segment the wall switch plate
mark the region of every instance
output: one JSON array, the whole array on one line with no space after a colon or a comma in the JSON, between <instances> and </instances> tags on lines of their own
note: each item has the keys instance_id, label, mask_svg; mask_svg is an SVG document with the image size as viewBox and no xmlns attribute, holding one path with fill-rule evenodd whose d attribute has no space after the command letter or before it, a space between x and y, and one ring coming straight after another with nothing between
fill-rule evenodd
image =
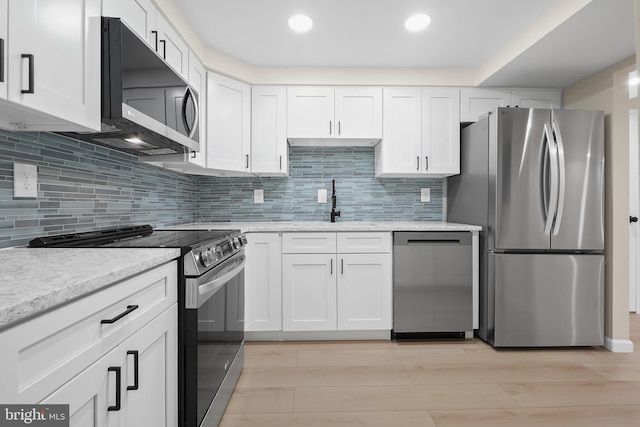
<instances>
[{"instance_id":1,"label":"wall switch plate","mask_svg":"<svg viewBox=\"0 0 640 427\"><path fill-rule=\"evenodd\" d=\"M318 189L318 203L327 203L327 190L325 189Z\"/></svg>"},{"instance_id":2,"label":"wall switch plate","mask_svg":"<svg viewBox=\"0 0 640 427\"><path fill-rule=\"evenodd\" d=\"M264 190L262 189L254 189L254 203L259 204L264 203Z\"/></svg>"},{"instance_id":3,"label":"wall switch plate","mask_svg":"<svg viewBox=\"0 0 640 427\"><path fill-rule=\"evenodd\" d=\"M421 202L430 202L430 188L421 188Z\"/></svg>"},{"instance_id":4,"label":"wall switch plate","mask_svg":"<svg viewBox=\"0 0 640 427\"><path fill-rule=\"evenodd\" d=\"M14 197L21 198L37 198L37 166L28 164L14 163Z\"/></svg>"}]
</instances>

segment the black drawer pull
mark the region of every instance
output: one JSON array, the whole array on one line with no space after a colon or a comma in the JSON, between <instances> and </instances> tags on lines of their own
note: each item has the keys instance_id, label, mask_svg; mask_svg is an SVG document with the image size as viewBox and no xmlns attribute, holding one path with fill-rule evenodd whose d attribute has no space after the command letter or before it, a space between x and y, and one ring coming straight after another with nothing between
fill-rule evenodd
<instances>
[{"instance_id":1,"label":"black drawer pull","mask_svg":"<svg viewBox=\"0 0 640 427\"><path fill-rule=\"evenodd\" d=\"M101 324L111 324L116 322L125 316L129 314L135 310L140 307L137 305L128 305L126 310L112 319L109 319L101 320Z\"/></svg>"},{"instance_id":2,"label":"black drawer pull","mask_svg":"<svg viewBox=\"0 0 640 427\"><path fill-rule=\"evenodd\" d=\"M127 386L127 390L138 390L139 388L139 353L138 351L130 350L131 351L127 351L127 355L133 355L134 359L134 385L130 386Z\"/></svg>"},{"instance_id":3,"label":"black drawer pull","mask_svg":"<svg viewBox=\"0 0 640 427\"><path fill-rule=\"evenodd\" d=\"M109 367L108 372L116 372L116 404L108 407L107 410L110 411L119 411L121 408L121 367Z\"/></svg>"}]
</instances>

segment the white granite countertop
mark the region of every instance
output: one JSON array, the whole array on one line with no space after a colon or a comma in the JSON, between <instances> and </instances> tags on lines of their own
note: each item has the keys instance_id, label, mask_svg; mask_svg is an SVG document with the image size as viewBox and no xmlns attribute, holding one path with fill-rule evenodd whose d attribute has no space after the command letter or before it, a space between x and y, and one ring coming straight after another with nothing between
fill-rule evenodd
<instances>
[{"instance_id":1,"label":"white granite countertop","mask_svg":"<svg viewBox=\"0 0 640 427\"><path fill-rule=\"evenodd\" d=\"M169 229L239 229L244 232L311 232L318 231L323 232L338 231L342 232L347 231L480 231L482 226L435 221L394 221L368 222L346 221L333 223L327 222L211 222L193 223L160 228Z\"/></svg>"},{"instance_id":2,"label":"white granite countertop","mask_svg":"<svg viewBox=\"0 0 640 427\"><path fill-rule=\"evenodd\" d=\"M180 249L155 248L151 249L105 248L90 249L84 248L11 248L0 251L0 329L48 309L71 300L167 262L180 256Z\"/></svg>"}]
</instances>

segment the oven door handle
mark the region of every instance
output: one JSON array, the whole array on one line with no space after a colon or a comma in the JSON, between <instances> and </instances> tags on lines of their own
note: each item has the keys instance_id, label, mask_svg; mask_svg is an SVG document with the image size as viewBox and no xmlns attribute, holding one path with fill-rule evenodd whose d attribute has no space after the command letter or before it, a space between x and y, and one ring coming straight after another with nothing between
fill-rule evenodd
<instances>
[{"instance_id":1,"label":"oven door handle","mask_svg":"<svg viewBox=\"0 0 640 427\"><path fill-rule=\"evenodd\" d=\"M202 284L197 284L197 292L192 293L191 295L187 295L186 302L186 308L198 308L219 290L231 279L241 272L245 268L246 262L246 257L242 256L235 264L234 267L224 274Z\"/></svg>"}]
</instances>

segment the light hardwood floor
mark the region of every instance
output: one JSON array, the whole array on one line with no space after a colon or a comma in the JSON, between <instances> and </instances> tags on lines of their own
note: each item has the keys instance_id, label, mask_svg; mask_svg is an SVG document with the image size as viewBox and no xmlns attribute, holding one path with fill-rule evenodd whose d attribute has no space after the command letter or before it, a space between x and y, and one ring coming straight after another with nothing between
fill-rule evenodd
<instances>
[{"instance_id":1,"label":"light hardwood floor","mask_svg":"<svg viewBox=\"0 0 640 427\"><path fill-rule=\"evenodd\" d=\"M602 348L509 350L496 350L477 339L469 340L402 342L327 342L247 343L245 368L221 422L221 427L272 427L359 426L374 427L559 426L601 427L620 426L640 426L640 315L631 314L631 335L636 351L628 354L612 353Z\"/></svg>"}]
</instances>

